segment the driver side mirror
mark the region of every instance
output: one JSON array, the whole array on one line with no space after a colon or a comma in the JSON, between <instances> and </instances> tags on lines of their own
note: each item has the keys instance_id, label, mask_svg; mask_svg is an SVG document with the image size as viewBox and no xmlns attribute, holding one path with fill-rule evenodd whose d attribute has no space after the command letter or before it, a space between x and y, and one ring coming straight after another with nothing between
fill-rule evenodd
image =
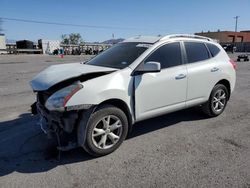
<instances>
[{"instance_id":1,"label":"driver side mirror","mask_svg":"<svg viewBox=\"0 0 250 188\"><path fill-rule=\"evenodd\" d=\"M138 66L135 70L133 74L133 75L137 75L146 73L159 72L161 71L161 64L158 62L148 61L150 62L147 62L143 64L143 62L139 67Z\"/></svg>"}]
</instances>

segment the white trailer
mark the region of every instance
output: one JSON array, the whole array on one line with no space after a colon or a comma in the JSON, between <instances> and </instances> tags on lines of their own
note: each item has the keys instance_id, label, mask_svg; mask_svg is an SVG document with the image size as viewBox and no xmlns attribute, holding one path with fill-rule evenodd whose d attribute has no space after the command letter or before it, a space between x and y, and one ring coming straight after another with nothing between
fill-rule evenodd
<instances>
[{"instance_id":1,"label":"white trailer","mask_svg":"<svg viewBox=\"0 0 250 188\"><path fill-rule=\"evenodd\" d=\"M53 52L55 49L59 49L60 47L60 41L58 40L53 40L39 39L38 41L38 45L40 49L41 47L43 54L53 54Z\"/></svg>"},{"instance_id":2,"label":"white trailer","mask_svg":"<svg viewBox=\"0 0 250 188\"><path fill-rule=\"evenodd\" d=\"M0 54L6 54L7 53L6 48L6 42L5 39L6 41L5 36L4 34L0 34Z\"/></svg>"}]
</instances>

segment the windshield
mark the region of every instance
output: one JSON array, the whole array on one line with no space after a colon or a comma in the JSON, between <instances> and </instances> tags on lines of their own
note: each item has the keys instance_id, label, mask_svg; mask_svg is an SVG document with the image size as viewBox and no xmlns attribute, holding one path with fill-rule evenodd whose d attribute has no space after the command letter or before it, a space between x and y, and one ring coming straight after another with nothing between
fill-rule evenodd
<instances>
[{"instance_id":1,"label":"windshield","mask_svg":"<svg viewBox=\"0 0 250 188\"><path fill-rule=\"evenodd\" d=\"M128 42L126 43L121 43L114 45L114 46L98 55L86 63L86 64L100 66L115 68L122 69L128 66L144 52L150 45L151 44L142 43Z\"/></svg>"}]
</instances>

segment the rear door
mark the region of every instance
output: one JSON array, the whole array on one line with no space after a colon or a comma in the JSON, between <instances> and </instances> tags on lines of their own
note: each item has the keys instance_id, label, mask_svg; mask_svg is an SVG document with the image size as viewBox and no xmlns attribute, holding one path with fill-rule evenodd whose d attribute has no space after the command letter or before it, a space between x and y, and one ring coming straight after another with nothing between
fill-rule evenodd
<instances>
[{"instance_id":1,"label":"rear door","mask_svg":"<svg viewBox=\"0 0 250 188\"><path fill-rule=\"evenodd\" d=\"M212 57L206 45L202 42L197 42L189 41L184 43L185 48L187 65L188 77L187 99L186 106L190 106L201 103L207 100L213 87L218 79L218 75L219 69L220 68L216 67L216 63Z\"/></svg>"}]
</instances>

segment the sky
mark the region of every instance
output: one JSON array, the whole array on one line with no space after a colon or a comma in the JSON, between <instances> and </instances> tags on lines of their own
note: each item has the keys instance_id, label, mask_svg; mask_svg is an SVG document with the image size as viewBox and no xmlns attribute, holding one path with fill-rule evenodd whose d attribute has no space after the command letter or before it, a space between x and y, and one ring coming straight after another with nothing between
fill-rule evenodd
<instances>
[{"instance_id":1,"label":"sky","mask_svg":"<svg viewBox=\"0 0 250 188\"><path fill-rule=\"evenodd\" d=\"M5 18L9 18L30 20L46 22L52 22L68 24L82 25L81 27L43 24L20 22L2 19L2 29L8 39L20 40L24 39L36 41L41 38L44 39L60 39L62 34L76 33L80 33L84 41L91 42L100 42L112 38L112 33L117 38L126 38L137 35L162 35L178 33L187 33L191 34L202 31L235 30L235 16L240 16L238 20L238 30L250 30L250 0L152 0L87 0L89 1L81 0L0 0L0 17Z\"/></svg>"}]
</instances>

